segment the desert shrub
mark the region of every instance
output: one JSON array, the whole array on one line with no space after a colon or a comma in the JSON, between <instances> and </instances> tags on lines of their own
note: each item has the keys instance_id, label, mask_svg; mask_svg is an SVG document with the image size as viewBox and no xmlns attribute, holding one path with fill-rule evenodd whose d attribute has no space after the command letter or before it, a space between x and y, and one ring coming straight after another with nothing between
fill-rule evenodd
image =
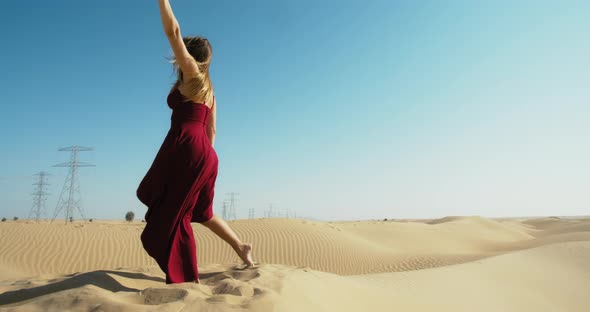
<instances>
[{"instance_id":1,"label":"desert shrub","mask_svg":"<svg viewBox=\"0 0 590 312\"><path fill-rule=\"evenodd\" d=\"M18 217L14 216L16 217L13 217L13 220L16 221L18 220Z\"/></svg>"},{"instance_id":2,"label":"desert shrub","mask_svg":"<svg viewBox=\"0 0 590 312\"><path fill-rule=\"evenodd\" d=\"M69 222L73 222L73 217L69 217Z\"/></svg>"},{"instance_id":3,"label":"desert shrub","mask_svg":"<svg viewBox=\"0 0 590 312\"><path fill-rule=\"evenodd\" d=\"M89 222L93 222L93 221L92 217L90 220L89 218Z\"/></svg>"},{"instance_id":4,"label":"desert shrub","mask_svg":"<svg viewBox=\"0 0 590 312\"><path fill-rule=\"evenodd\" d=\"M125 216L125 220L129 222L133 221L135 216L134 212L130 211L128 211Z\"/></svg>"},{"instance_id":5,"label":"desert shrub","mask_svg":"<svg viewBox=\"0 0 590 312\"><path fill-rule=\"evenodd\" d=\"M4 222L7 220L5 217L4 218L3 217L1 221Z\"/></svg>"}]
</instances>

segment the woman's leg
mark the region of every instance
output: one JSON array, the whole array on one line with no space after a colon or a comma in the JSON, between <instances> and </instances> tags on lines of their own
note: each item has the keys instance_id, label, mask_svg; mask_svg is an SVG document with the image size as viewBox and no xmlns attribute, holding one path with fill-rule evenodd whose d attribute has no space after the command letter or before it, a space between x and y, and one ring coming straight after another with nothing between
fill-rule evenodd
<instances>
[{"instance_id":1,"label":"woman's leg","mask_svg":"<svg viewBox=\"0 0 590 312\"><path fill-rule=\"evenodd\" d=\"M251 254L252 246L251 244L246 244L242 243L236 234L223 219L215 215L208 221L201 223L229 244L243 261L249 266L253 266L254 265Z\"/></svg>"}]
</instances>

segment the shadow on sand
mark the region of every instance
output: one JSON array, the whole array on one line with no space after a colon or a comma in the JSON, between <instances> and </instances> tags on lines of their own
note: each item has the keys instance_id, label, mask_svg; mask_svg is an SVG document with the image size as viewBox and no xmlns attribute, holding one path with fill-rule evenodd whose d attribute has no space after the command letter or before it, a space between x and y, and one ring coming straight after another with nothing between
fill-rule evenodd
<instances>
[{"instance_id":1,"label":"shadow on sand","mask_svg":"<svg viewBox=\"0 0 590 312\"><path fill-rule=\"evenodd\" d=\"M165 283L165 279L146 275L142 273L125 272L106 270L98 270L79 274L66 275L66 279L46 285L25 289L10 291L0 294L0 305L6 305L28 300L38 297L70 289L78 288L87 285L93 285L112 292L126 291L129 292L138 292L142 290L124 286L115 279L108 275L113 274L132 279L139 279L148 280Z\"/></svg>"}]
</instances>

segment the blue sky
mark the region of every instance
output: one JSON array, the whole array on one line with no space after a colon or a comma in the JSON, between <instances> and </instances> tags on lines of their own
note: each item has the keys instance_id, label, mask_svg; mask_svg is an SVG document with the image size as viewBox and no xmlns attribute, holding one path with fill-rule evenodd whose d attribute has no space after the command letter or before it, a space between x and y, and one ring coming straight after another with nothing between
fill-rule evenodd
<instances>
[{"instance_id":1,"label":"blue sky","mask_svg":"<svg viewBox=\"0 0 590 312\"><path fill-rule=\"evenodd\" d=\"M211 72L218 102L218 128L215 148L220 161L214 206L219 215L227 192L239 192L238 217L246 217L249 208L254 208L259 218L271 203L276 210L296 211L298 216L327 220L442 217L448 215L516 216L531 215L589 215L590 138L590 39L589 1L340 1L196 1L180 0L171 2L184 35L203 35L210 39L214 50ZM32 206L33 174L43 170L51 173L45 217L51 217L68 170L51 166L69 160L69 155L56 149L73 145L92 146L96 151L81 153L81 160L97 166L81 169L80 179L83 207L88 218L122 218L129 209L141 217L146 209L134 196L137 185L149 167L168 130L171 112L164 101L175 76L166 60L171 52L160 24L157 1L20 1L0 3L0 33L4 41L0 53L0 134L2 141L0 184L0 216L26 218Z\"/></svg>"}]
</instances>

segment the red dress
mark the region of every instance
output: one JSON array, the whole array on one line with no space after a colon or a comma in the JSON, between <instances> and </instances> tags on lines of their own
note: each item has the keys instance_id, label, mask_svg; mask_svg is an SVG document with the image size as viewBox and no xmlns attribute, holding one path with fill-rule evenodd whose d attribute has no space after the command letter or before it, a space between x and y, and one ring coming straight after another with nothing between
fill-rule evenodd
<instances>
[{"instance_id":1,"label":"red dress","mask_svg":"<svg viewBox=\"0 0 590 312\"><path fill-rule=\"evenodd\" d=\"M144 248L150 256L154 258L166 275L166 284L188 282L198 279L196 248L191 222L205 222L213 217L212 207L215 183L218 170L218 157L207 135L207 122L212 110L207 105L195 103L183 97L176 87L168 96L167 101L172 112L170 129L151 166L139 185L136 193L139 200L148 207L145 217L146 225L141 235L141 240Z\"/></svg>"}]
</instances>

